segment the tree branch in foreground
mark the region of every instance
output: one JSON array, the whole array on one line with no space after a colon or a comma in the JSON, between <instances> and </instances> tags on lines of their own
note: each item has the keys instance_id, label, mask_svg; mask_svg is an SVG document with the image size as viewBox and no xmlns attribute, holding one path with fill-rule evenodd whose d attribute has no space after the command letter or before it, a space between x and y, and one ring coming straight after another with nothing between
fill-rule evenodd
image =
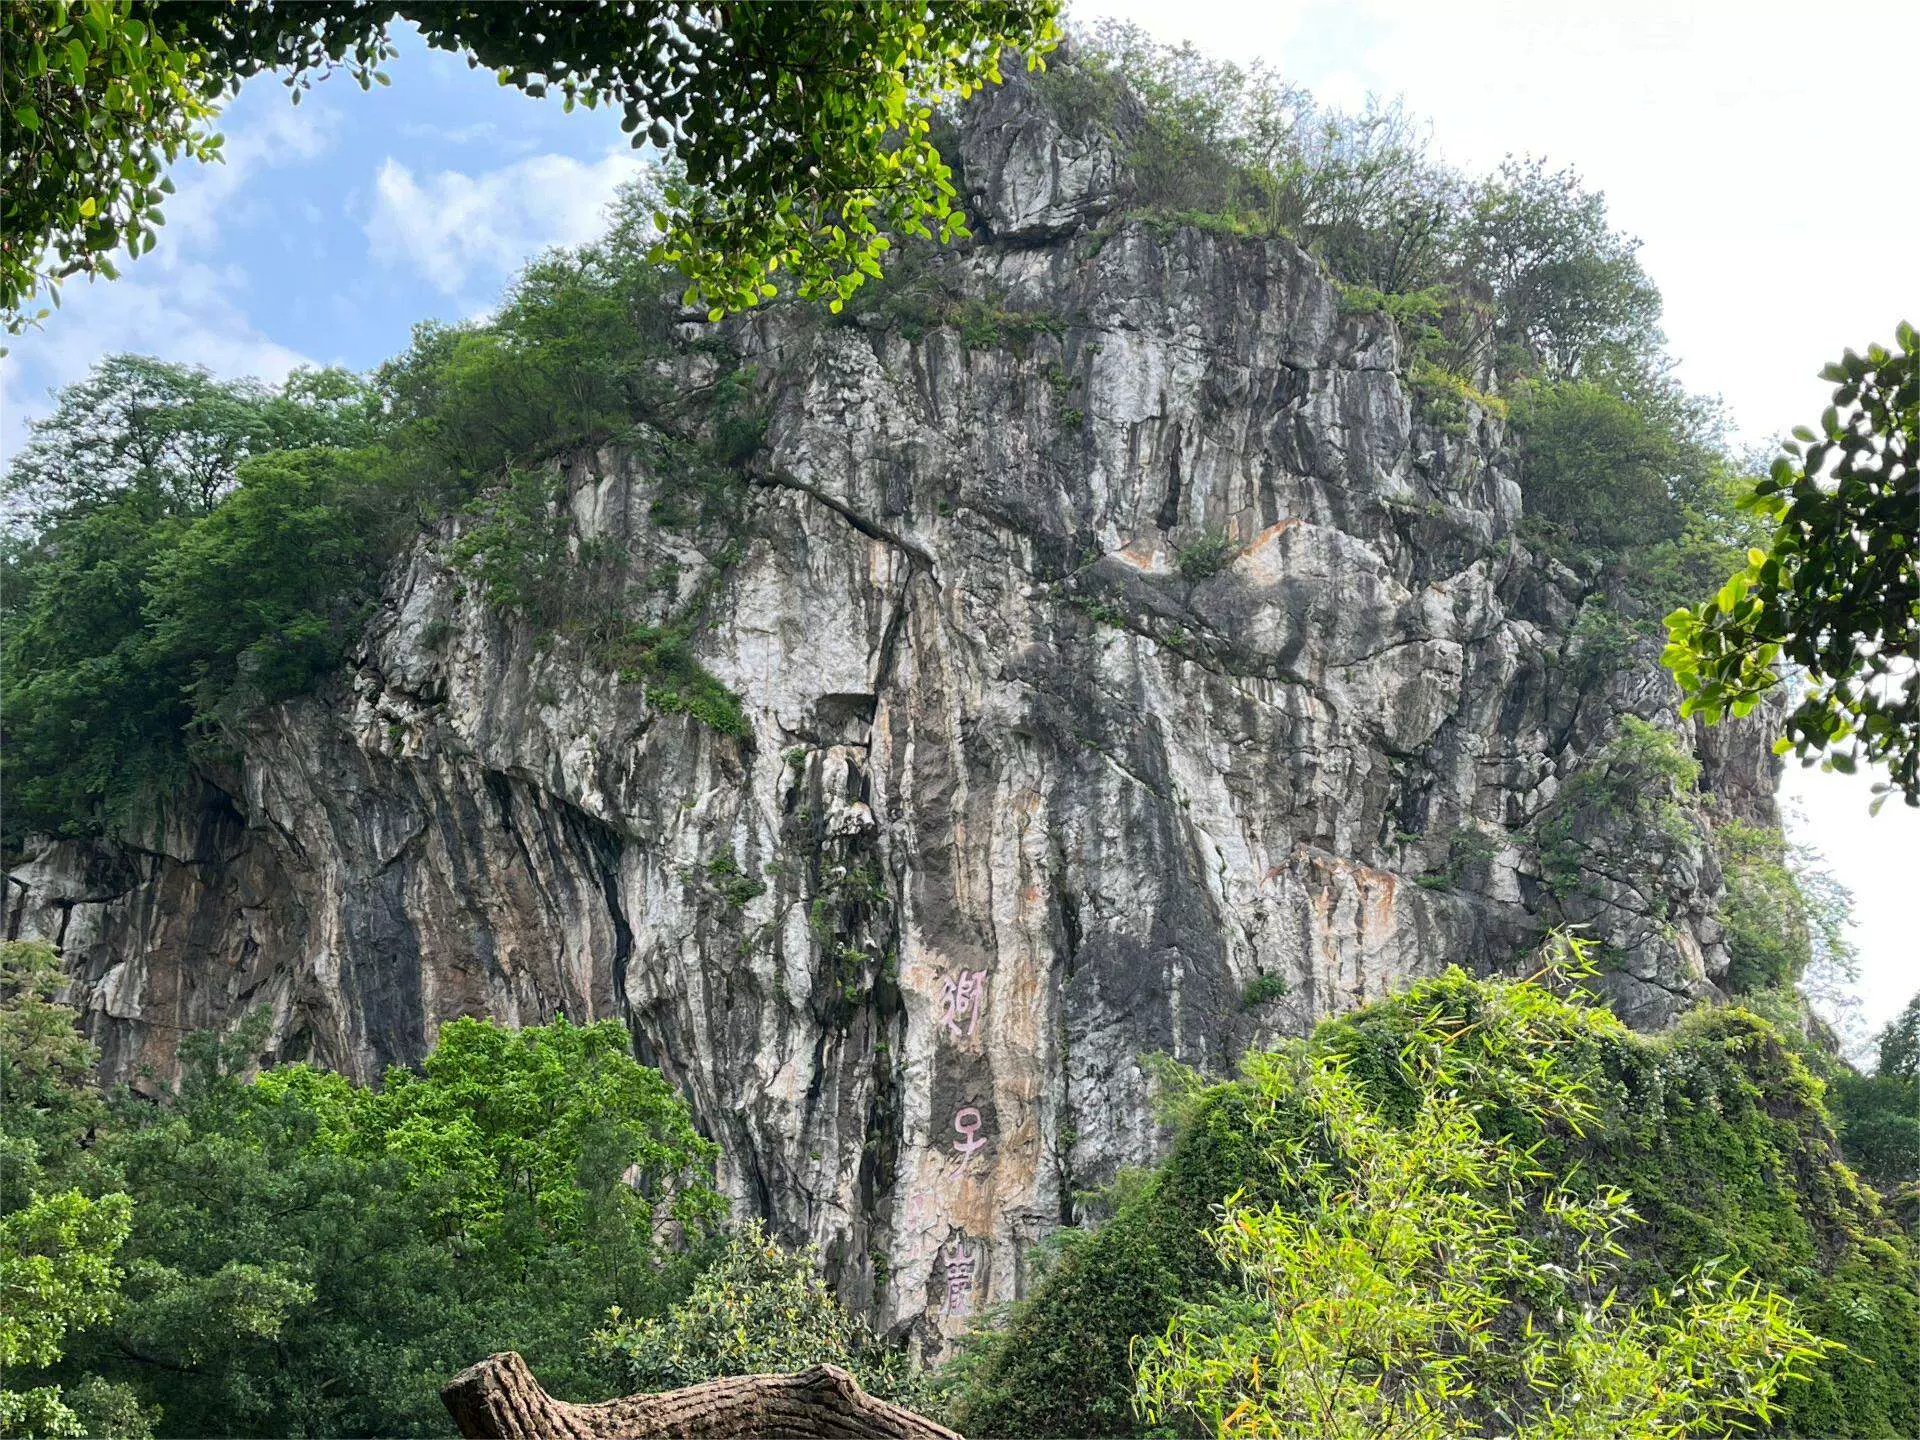
<instances>
[{"instance_id":1,"label":"tree branch in foreground","mask_svg":"<svg viewBox=\"0 0 1920 1440\"><path fill-rule=\"evenodd\" d=\"M519 1353L505 1351L459 1373L440 1393L461 1434L471 1440L709 1440L759 1440L763 1437L794 1437L809 1440L962 1440L956 1433L913 1412L867 1395L849 1372L835 1365L816 1365L795 1374L730 1377L673 1391L631 1396L597 1404L577 1405L555 1400L544 1391Z\"/></svg>"}]
</instances>

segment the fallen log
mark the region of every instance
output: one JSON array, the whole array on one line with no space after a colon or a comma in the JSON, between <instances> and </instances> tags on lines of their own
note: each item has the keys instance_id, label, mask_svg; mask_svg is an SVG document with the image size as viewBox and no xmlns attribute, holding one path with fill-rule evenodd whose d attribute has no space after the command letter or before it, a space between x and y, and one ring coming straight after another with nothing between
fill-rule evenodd
<instances>
[{"instance_id":1,"label":"fallen log","mask_svg":"<svg viewBox=\"0 0 1920 1440\"><path fill-rule=\"evenodd\" d=\"M519 1354L505 1351L462 1371L439 1392L461 1435L471 1440L778 1440L963 1440L956 1433L905 1408L868 1396L848 1371L825 1363L794 1374L729 1377L673 1391L630 1396L596 1404L570 1404L549 1397Z\"/></svg>"}]
</instances>

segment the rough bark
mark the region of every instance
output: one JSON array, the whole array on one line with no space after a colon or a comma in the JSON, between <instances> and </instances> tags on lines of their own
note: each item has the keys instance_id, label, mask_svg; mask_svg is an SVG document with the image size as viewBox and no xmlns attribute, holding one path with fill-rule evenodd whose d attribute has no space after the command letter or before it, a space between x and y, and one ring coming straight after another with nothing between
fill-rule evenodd
<instances>
[{"instance_id":1,"label":"rough bark","mask_svg":"<svg viewBox=\"0 0 1920 1440\"><path fill-rule=\"evenodd\" d=\"M575 1405L553 1399L542 1388L519 1353L504 1352L468 1368L443 1387L441 1395L461 1434L473 1440L697 1440L758 1440L762 1437L817 1437L822 1440L962 1440L955 1432L910 1411L865 1394L853 1376L840 1367L822 1364L794 1374L730 1377L669 1392L631 1396L599 1404Z\"/></svg>"}]
</instances>

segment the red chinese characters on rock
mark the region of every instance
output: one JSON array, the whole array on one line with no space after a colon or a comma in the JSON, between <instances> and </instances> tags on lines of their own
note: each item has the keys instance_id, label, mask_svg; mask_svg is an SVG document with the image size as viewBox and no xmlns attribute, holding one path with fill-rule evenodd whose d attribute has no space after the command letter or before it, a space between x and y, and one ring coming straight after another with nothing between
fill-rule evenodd
<instances>
[{"instance_id":1,"label":"red chinese characters on rock","mask_svg":"<svg viewBox=\"0 0 1920 1440\"><path fill-rule=\"evenodd\" d=\"M984 991L988 970L975 971L963 969L952 976L941 980L942 1027L946 1033L956 1039L972 1037L976 1032L984 998Z\"/></svg>"},{"instance_id":2,"label":"red chinese characters on rock","mask_svg":"<svg viewBox=\"0 0 1920 1440\"><path fill-rule=\"evenodd\" d=\"M950 1180L958 1178L975 1152L984 1149L989 1142L978 1135L983 1123L980 1109L967 1105L956 1111L953 1121L953 1128L960 1138L954 1141L952 1147L954 1157L947 1168L946 1177Z\"/></svg>"},{"instance_id":3,"label":"red chinese characters on rock","mask_svg":"<svg viewBox=\"0 0 1920 1440\"><path fill-rule=\"evenodd\" d=\"M940 1313L944 1316L963 1316L972 1313L976 1278L977 1252L963 1239L955 1239L942 1250L942 1259L945 1269L945 1296Z\"/></svg>"}]
</instances>

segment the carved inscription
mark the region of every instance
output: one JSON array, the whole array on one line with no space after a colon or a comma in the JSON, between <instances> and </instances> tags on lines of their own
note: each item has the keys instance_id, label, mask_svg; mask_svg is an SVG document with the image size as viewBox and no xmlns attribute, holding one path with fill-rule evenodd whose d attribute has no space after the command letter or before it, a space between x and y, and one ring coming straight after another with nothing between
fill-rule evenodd
<instances>
[{"instance_id":1,"label":"carved inscription","mask_svg":"<svg viewBox=\"0 0 1920 1440\"><path fill-rule=\"evenodd\" d=\"M969 1038L976 1034L988 971L983 969L976 971L962 969L954 975L941 981L942 1025L945 1032L954 1038Z\"/></svg>"},{"instance_id":2,"label":"carved inscription","mask_svg":"<svg viewBox=\"0 0 1920 1440\"><path fill-rule=\"evenodd\" d=\"M972 1313L975 1284L975 1274L978 1256L976 1250L963 1239L957 1238L942 1250L942 1259L945 1269L945 1294L940 1313L946 1316L963 1316Z\"/></svg>"}]
</instances>

